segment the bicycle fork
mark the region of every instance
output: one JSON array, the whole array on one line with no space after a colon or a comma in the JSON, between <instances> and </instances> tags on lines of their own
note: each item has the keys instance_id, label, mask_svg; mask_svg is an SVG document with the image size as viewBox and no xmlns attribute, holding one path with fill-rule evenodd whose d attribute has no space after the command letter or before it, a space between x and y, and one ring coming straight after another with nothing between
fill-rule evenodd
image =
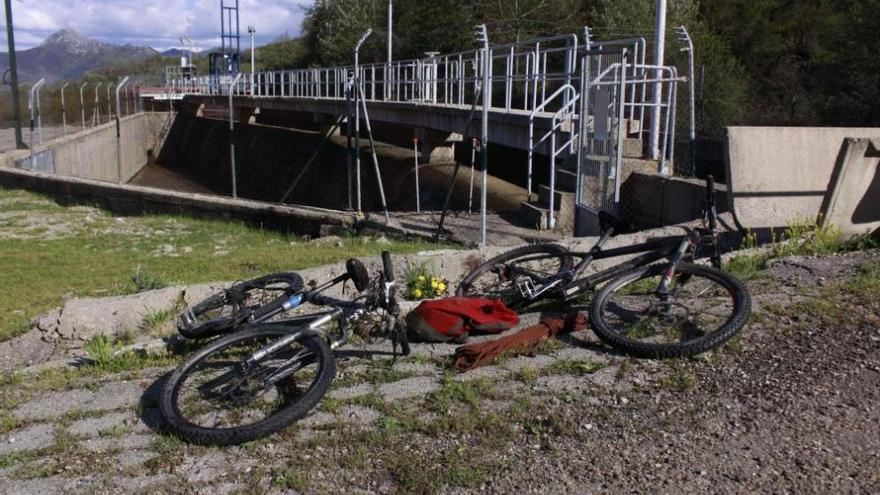
<instances>
[{"instance_id":1,"label":"bicycle fork","mask_svg":"<svg viewBox=\"0 0 880 495\"><path fill-rule=\"evenodd\" d=\"M669 297L669 290L677 268L682 261L693 241L689 239L684 239L676 250L672 255L667 269L662 274L660 282L655 292L665 301Z\"/></svg>"}]
</instances>

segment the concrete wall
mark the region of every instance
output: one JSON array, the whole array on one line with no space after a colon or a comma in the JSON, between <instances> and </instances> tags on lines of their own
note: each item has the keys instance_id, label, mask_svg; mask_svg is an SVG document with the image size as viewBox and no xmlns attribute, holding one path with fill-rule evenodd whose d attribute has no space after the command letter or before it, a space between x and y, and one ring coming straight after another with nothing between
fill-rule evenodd
<instances>
[{"instance_id":1,"label":"concrete wall","mask_svg":"<svg viewBox=\"0 0 880 495\"><path fill-rule=\"evenodd\" d=\"M846 138L880 138L880 128L804 128L782 127L729 127L728 132L727 155L727 175L730 206L742 228L758 229L785 226L795 219L817 219L835 166L840 159Z\"/></svg>"},{"instance_id":2,"label":"concrete wall","mask_svg":"<svg viewBox=\"0 0 880 495\"><path fill-rule=\"evenodd\" d=\"M840 228L845 235L852 236L870 234L880 229L880 140L857 139L847 138L843 158L835 169L831 181L832 185L822 207L822 221Z\"/></svg>"},{"instance_id":3,"label":"concrete wall","mask_svg":"<svg viewBox=\"0 0 880 495\"><path fill-rule=\"evenodd\" d=\"M621 186L621 195L620 216L635 227L640 229L661 227L689 222L701 218L706 205L706 183L702 180L665 176L633 171ZM725 185L716 183L716 192L717 210L719 214L727 211L727 193Z\"/></svg>"},{"instance_id":4,"label":"concrete wall","mask_svg":"<svg viewBox=\"0 0 880 495\"><path fill-rule=\"evenodd\" d=\"M117 158L116 127L115 121L102 125L55 139L34 147L33 153L40 153L51 149L54 154L54 174L111 182L118 182ZM120 125L122 159L121 178L123 183L131 179L148 161L153 153L153 148L161 143L161 133L164 121L168 118L168 113L142 113L121 118ZM27 151L15 151L0 155L0 167L15 167L15 162L27 158L31 152Z\"/></svg>"}]
</instances>

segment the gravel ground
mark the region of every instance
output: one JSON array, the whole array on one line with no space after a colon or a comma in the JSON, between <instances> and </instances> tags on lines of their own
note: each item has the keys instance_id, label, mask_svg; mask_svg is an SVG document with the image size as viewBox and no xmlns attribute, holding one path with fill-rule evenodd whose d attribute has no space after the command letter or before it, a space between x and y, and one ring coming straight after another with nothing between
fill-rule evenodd
<instances>
[{"instance_id":1,"label":"gravel ground","mask_svg":"<svg viewBox=\"0 0 880 495\"><path fill-rule=\"evenodd\" d=\"M871 251L820 258L788 258L774 263L748 283L755 303L755 315L740 337L721 350L694 359L666 361L635 360L609 352L588 331L546 346L534 357L512 358L472 373L452 376L445 367L454 345L418 346L414 356L391 363L373 347L362 348L372 359L340 355L340 371L331 392L314 413L279 435L238 447L211 448L186 445L165 432L156 408L156 394L169 365L109 374L55 371L5 378L0 391L0 493L472 493L677 493L681 492L876 493L880 490L880 319L880 251Z\"/></svg>"}]
</instances>

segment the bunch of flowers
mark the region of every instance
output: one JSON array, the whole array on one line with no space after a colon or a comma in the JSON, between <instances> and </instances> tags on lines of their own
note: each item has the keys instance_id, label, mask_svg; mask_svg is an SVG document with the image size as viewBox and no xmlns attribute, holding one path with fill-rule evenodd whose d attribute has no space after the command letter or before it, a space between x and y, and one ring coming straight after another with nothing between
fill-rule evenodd
<instances>
[{"instance_id":1,"label":"bunch of flowers","mask_svg":"<svg viewBox=\"0 0 880 495\"><path fill-rule=\"evenodd\" d=\"M442 297L447 294L447 288L448 281L432 275L423 265L410 270L408 277L408 286L411 298L418 300Z\"/></svg>"}]
</instances>

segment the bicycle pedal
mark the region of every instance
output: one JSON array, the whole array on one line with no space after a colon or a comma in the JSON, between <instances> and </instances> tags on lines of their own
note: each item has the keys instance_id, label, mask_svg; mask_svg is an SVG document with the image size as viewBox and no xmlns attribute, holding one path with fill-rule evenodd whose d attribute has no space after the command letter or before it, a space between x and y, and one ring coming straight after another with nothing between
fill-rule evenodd
<instances>
[{"instance_id":1,"label":"bicycle pedal","mask_svg":"<svg viewBox=\"0 0 880 495\"><path fill-rule=\"evenodd\" d=\"M536 291L534 284L531 278L525 277L521 277L516 280L516 285L521 295L525 298L531 299L534 295Z\"/></svg>"}]
</instances>

